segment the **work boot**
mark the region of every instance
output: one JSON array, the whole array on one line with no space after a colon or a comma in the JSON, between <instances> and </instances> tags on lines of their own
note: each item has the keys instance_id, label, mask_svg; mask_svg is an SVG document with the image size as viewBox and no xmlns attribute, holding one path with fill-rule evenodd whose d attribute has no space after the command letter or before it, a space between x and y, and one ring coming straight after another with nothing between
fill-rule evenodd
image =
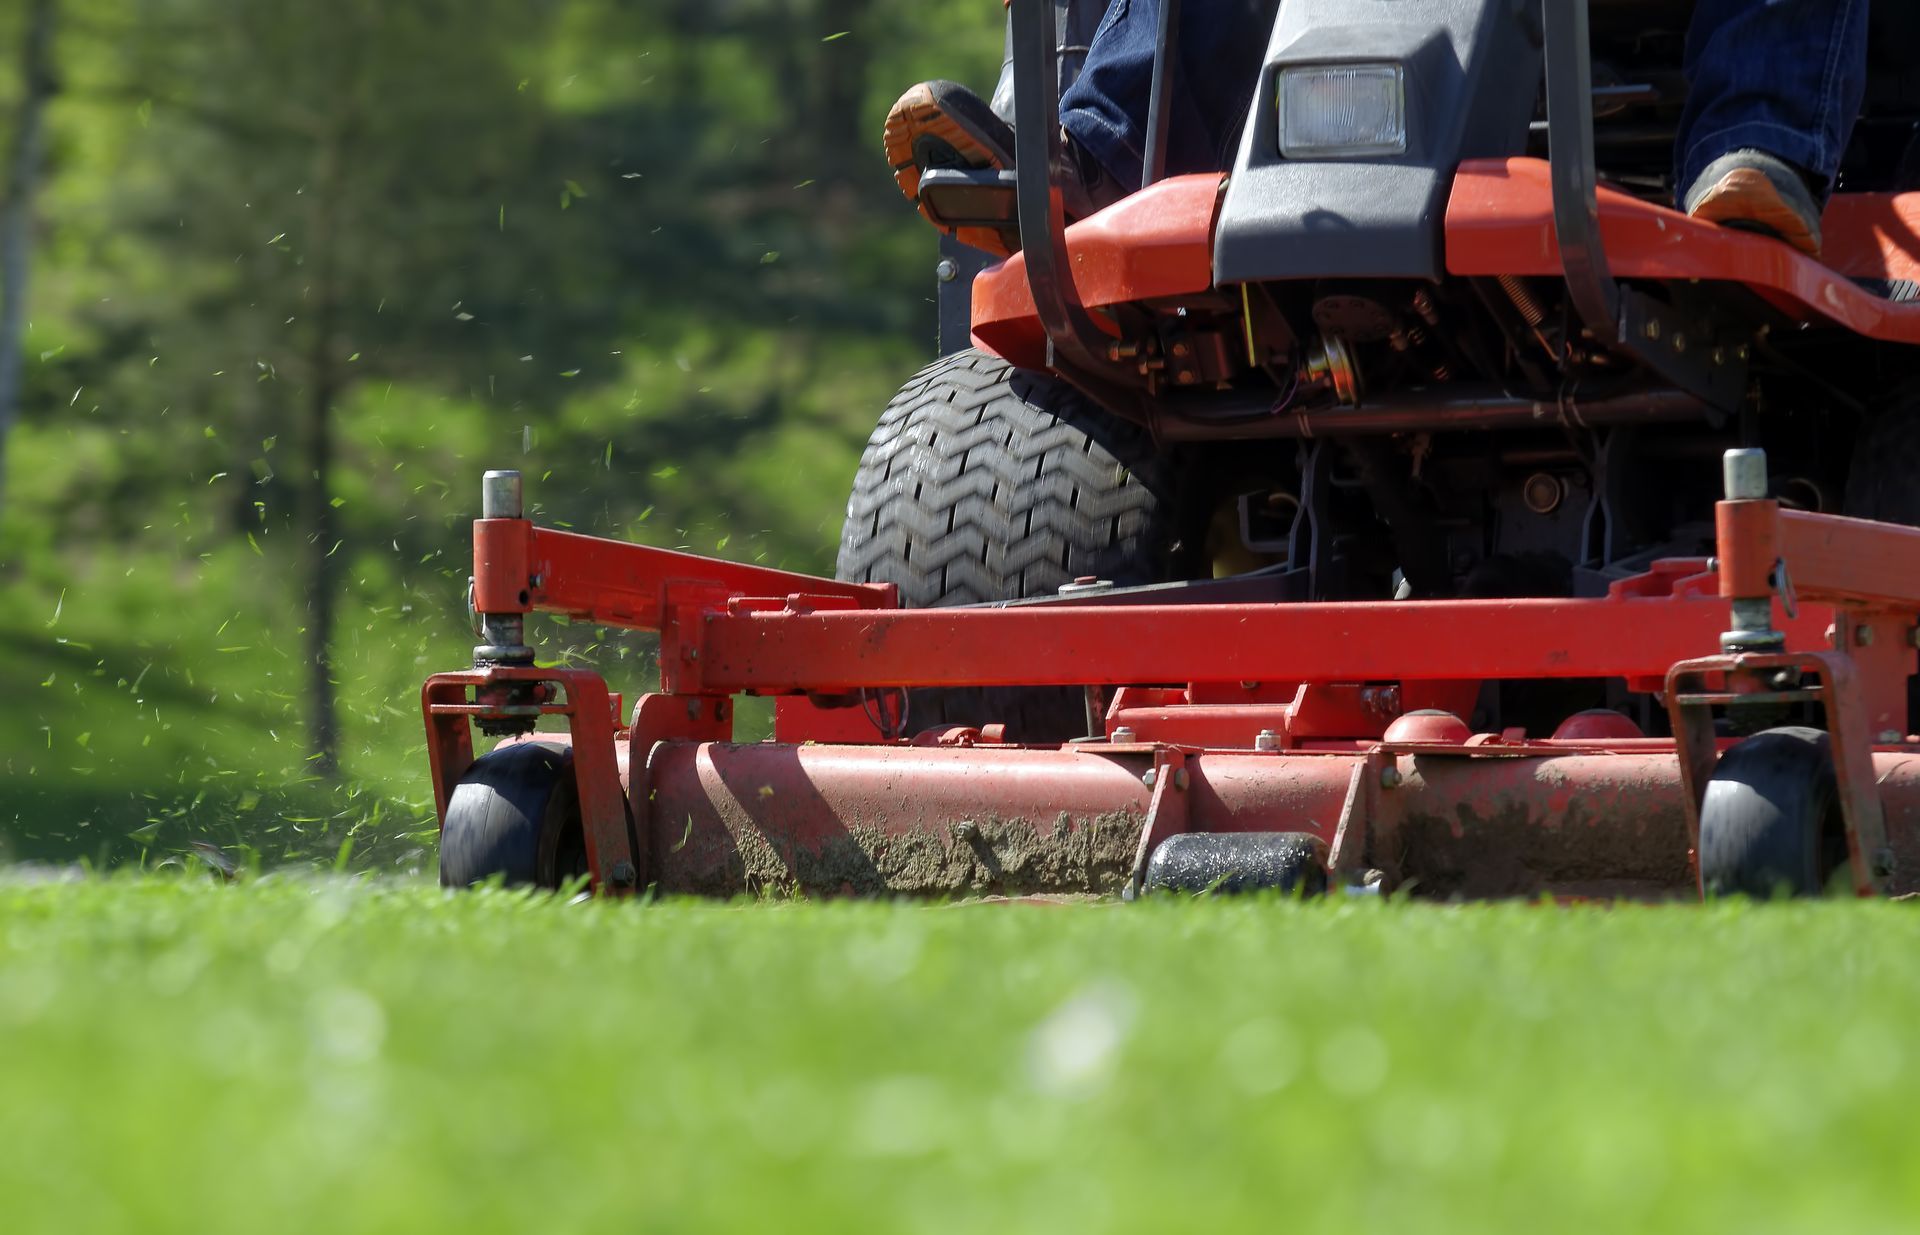
<instances>
[{"instance_id":1,"label":"work boot","mask_svg":"<svg viewBox=\"0 0 1920 1235\"><path fill-rule=\"evenodd\" d=\"M1014 166L1014 131L977 94L955 83L940 80L918 83L903 94L889 112L883 132L884 152L903 195L937 226L966 243L1003 257L1017 249L1017 236L985 228L951 228L933 221L918 198L921 175L933 169L1006 170ZM1067 149L1067 176L1061 187L1069 223L1117 201L1125 194L1089 153L1063 133Z\"/></svg>"},{"instance_id":2,"label":"work boot","mask_svg":"<svg viewBox=\"0 0 1920 1235\"><path fill-rule=\"evenodd\" d=\"M1687 215L1724 226L1771 235L1812 256L1819 256L1822 241L1820 225L1821 208L1804 175L1790 163L1759 149L1740 149L1721 156L1709 164L1686 191L1683 204Z\"/></svg>"}]
</instances>

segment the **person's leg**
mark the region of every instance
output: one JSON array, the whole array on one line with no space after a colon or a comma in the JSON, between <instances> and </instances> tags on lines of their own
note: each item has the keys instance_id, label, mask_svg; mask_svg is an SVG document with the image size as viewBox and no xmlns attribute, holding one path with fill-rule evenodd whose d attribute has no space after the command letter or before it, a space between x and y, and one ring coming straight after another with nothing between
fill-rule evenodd
<instances>
[{"instance_id":1,"label":"person's leg","mask_svg":"<svg viewBox=\"0 0 1920 1235\"><path fill-rule=\"evenodd\" d=\"M1140 187L1159 15L1158 0L1111 0L1090 43L1083 69L1061 100L1061 115L1073 174L1064 188L1069 216L1081 217ZM1248 110L1279 0L1182 0L1178 33L1179 54L1173 79L1167 153L1168 173L1216 171L1225 168ZM1013 165L1013 129L978 94L949 81L929 81L913 85L893 106L886 121L882 145L904 197L918 205L921 173L934 168L1004 169ZM961 239L994 252L1004 251L1003 240L969 230Z\"/></svg>"},{"instance_id":2,"label":"person's leg","mask_svg":"<svg viewBox=\"0 0 1920 1235\"><path fill-rule=\"evenodd\" d=\"M1859 111L1865 87L1868 0L1700 0L1686 48L1689 95L1675 147L1676 194L1690 213L1735 225L1749 224L1773 231L1807 251L1818 251L1818 206L1828 194Z\"/></svg>"},{"instance_id":3,"label":"person's leg","mask_svg":"<svg viewBox=\"0 0 1920 1235\"><path fill-rule=\"evenodd\" d=\"M1177 50L1167 145L1167 171L1172 174L1221 170L1230 158L1263 62L1277 0L1182 0L1176 33ZM1141 182L1159 15L1159 0L1113 0L1091 44L1083 70L1061 99L1062 128L1126 192Z\"/></svg>"}]
</instances>

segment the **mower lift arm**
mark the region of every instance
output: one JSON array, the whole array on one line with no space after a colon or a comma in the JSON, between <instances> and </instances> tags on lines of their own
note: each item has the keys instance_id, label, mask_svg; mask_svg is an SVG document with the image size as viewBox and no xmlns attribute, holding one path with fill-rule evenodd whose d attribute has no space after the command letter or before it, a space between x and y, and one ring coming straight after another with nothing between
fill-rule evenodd
<instances>
[{"instance_id":1,"label":"mower lift arm","mask_svg":"<svg viewBox=\"0 0 1920 1235\"><path fill-rule=\"evenodd\" d=\"M473 609L481 620L545 611L600 625L651 631L662 631L670 615L669 589L708 592L720 600L735 596L781 597L806 596L866 609L897 608L897 590L892 584L855 584L545 528L518 516L481 518L474 523Z\"/></svg>"}]
</instances>

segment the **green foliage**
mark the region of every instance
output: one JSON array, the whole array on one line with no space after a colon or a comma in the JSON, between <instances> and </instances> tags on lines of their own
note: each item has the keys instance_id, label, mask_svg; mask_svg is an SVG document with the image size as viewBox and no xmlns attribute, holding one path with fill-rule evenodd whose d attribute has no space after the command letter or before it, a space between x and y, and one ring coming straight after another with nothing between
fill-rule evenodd
<instances>
[{"instance_id":1,"label":"green foliage","mask_svg":"<svg viewBox=\"0 0 1920 1235\"><path fill-rule=\"evenodd\" d=\"M990 83L999 52L1000 10L973 2L796 2L380 0L63 0L62 88L50 112L55 153L41 207L23 419L10 453L9 506L0 515L0 675L16 704L0 715L0 853L124 858L202 837L330 858L357 817L382 819L380 844L355 837L355 863L409 862L426 792L414 695L420 676L464 661L467 533L484 467L522 467L538 517L579 529L812 570L830 569L847 482L879 406L929 351L932 235L899 200L877 150L883 111L905 84L932 73ZM320 781L304 759L304 589L317 525L342 599L335 645L345 780ZM629 695L650 684L646 641L544 626L550 657L594 651ZM333 465L326 490L310 494L313 435L304 412L317 397L331 410ZM131 683L178 691L162 721ZM86 760L46 736L92 734ZM308 849L292 819L330 819ZM11 104L14 66L0 61L0 108Z\"/></svg>"},{"instance_id":2,"label":"green foliage","mask_svg":"<svg viewBox=\"0 0 1920 1235\"><path fill-rule=\"evenodd\" d=\"M1058 909L588 904L338 881L216 885L194 878L0 889L0 1186L11 1232L598 1231L1506 1231L1901 1230L1920 1196L1909 1148L1918 1064L1906 1041L1920 1005L1909 971L1920 919L1896 903L1580 909L1203 902Z\"/></svg>"}]
</instances>

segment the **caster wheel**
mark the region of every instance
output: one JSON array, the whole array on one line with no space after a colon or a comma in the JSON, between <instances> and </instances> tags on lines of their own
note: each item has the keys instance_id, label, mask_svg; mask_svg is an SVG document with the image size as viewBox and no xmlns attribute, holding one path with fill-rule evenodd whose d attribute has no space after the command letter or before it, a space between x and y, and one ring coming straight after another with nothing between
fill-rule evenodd
<instances>
[{"instance_id":1,"label":"caster wheel","mask_svg":"<svg viewBox=\"0 0 1920 1235\"><path fill-rule=\"evenodd\" d=\"M1169 837L1155 849L1149 860L1144 881L1146 892L1242 894L1251 892L1274 891L1306 897L1324 895L1328 887L1324 842L1309 833L1187 833Z\"/></svg>"},{"instance_id":2,"label":"caster wheel","mask_svg":"<svg viewBox=\"0 0 1920 1235\"><path fill-rule=\"evenodd\" d=\"M466 887L498 877L507 885L556 889L588 871L570 747L520 741L502 746L476 760L454 788L440 840L440 883L446 887Z\"/></svg>"},{"instance_id":3,"label":"caster wheel","mask_svg":"<svg viewBox=\"0 0 1920 1235\"><path fill-rule=\"evenodd\" d=\"M1724 754L1706 787L1701 812L1699 859L1703 886L1708 896L1742 895L1762 899L1778 896L1818 896L1847 862L1844 828L1828 734L1807 727L1782 727L1759 733L1738 743Z\"/></svg>"}]
</instances>

